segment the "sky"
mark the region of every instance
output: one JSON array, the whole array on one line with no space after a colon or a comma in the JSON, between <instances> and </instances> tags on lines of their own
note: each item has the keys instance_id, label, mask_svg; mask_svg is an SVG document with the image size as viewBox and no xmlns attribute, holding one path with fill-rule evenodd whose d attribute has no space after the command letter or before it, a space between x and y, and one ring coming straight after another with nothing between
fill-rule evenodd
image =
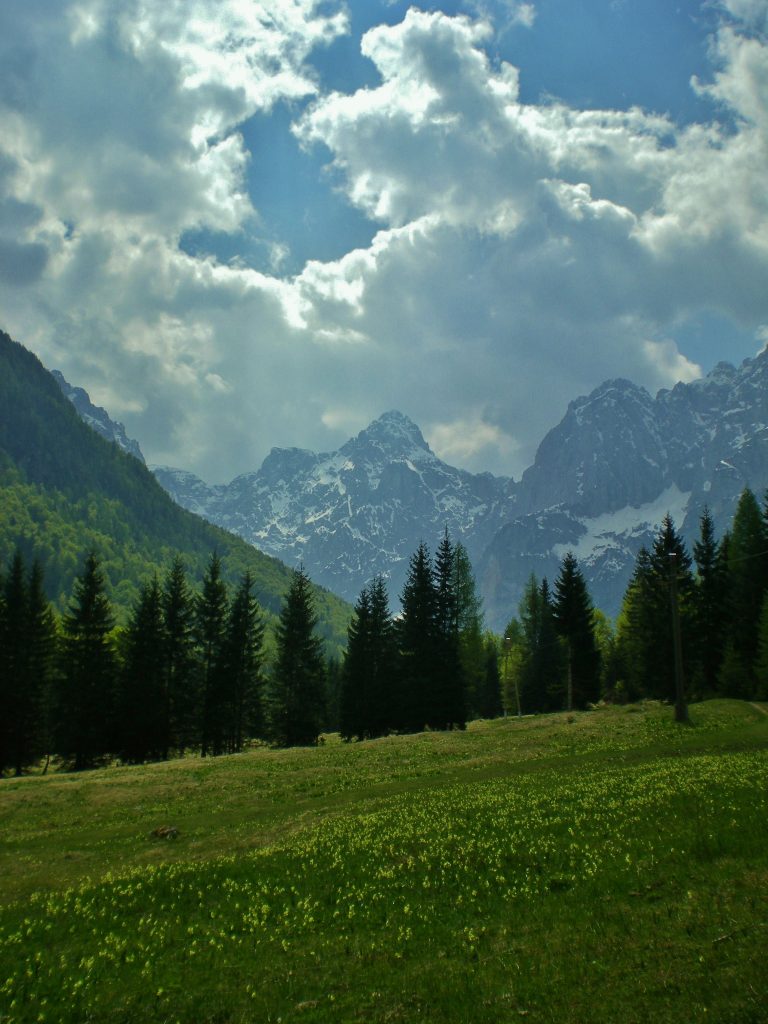
<instances>
[{"instance_id":1,"label":"sky","mask_svg":"<svg viewBox=\"0 0 768 1024\"><path fill-rule=\"evenodd\" d=\"M399 409L417 422L436 453L453 465L520 478L545 433L561 419L569 402L611 377L626 377L654 391L755 355L768 341L768 0L453 0L416 6L391 0L5 0L0 5L0 326L123 422L151 462L190 469L212 484L257 468L272 446L333 450L386 410Z\"/></svg>"}]
</instances>

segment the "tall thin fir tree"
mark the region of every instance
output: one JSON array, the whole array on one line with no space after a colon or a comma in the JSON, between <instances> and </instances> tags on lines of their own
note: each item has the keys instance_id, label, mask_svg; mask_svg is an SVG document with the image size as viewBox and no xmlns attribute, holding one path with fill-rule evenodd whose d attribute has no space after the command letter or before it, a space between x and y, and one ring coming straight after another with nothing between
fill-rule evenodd
<instances>
[{"instance_id":1,"label":"tall thin fir tree","mask_svg":"<svg viewBox=\"0 0 768 1024\"><path fill-rule=\"evenodd\" d=\"M728 597L726 563L715 535L713 519L709 509L705 507L700 518L700 528L699 537L692 548L696 571L693 603L695 679L696 685L704 694L711 695L717 691L719 674L722 661L727 624Z\"/></svg>"},{"instance_id":2,"label":"tall thin fir tree","mask_svg":"<svg viewBox=\"0 0 768 1024\"><path fill-rule=\"evenodd\" d=\"M323 718L324 659L321 638L316 634L317 621L309 578L302 567L294 571L290 587L282 608L276 632L277 655L269 690L269 714L271 739L279 746L315 745L318 741Z\"/></svg>"},{"instance_id":3,"label":"tall thin fir tree","mask_svg":"<svg viewBox=\"0 0 768 1024\"><path fill-rule=\"evenodd\" d=\"M398 674L400 698L399 702L398 728L407 732L419 732L432 719L436 691L439 687L437 641L437 595L431 559L426 545L422 542L410 560L408 576L401 597L402 613L397 625L400 670Z\"/></svg>"},{"instance_id":4,"label":"tall thin fir tree","mask_svg":"<svg viewBox=\"0 0 768 1024\"><path fill-rule=\"evenodd\" d=\"M340 727L343 738L371 738L384 735L395 726L396 717L393 713L393 686L396 670L396 652L393 621L389 612L387 591L383 578L379 576L361 592L348 631L348 640L342 673L342 684L340 708Z\"/></svg>"},{"instance_id":5,"label":"tall thin fir tree","mask_svg":"<svg viewBox=\"0 0 768 1024\"><path fill-rule=\"evenodd\" d=\"M222 577L220 556L214 552L211 556L203 579L202 588L195 601L194 633L197 647L200 678L201 710L200 736L201 756L219 755L225 751L224 740L227 695L227 677L225 663L225 647L228 606L227 588Z\"/></svg>"},{"instance_id":6,"label":"tall thin fir tree","mask_svg":"<svg viewBox=\"0 0 768 1024\"><path fill-rule=\"evenodd\" d=\"M193 598L187 580L183 561L177 556L173 561L163 582L161 605L164 634L163 664L166 705L165 713L168 721L168 748L163 753L164 758L168 757L172 748L182 753L186 748L196 745L199 733L199 681L196 667L193 632L194 618Z\"/></svg>"},{"instance_id":7,"label":"tall thin fir tree","mask_svg":"<svg viewBox=\"0 0 768 1024\"><path fill-rule=\"evenodd\" d=\"M128 762L137 763L167 758L170 744L168 711L167 680L164 663L165 633L162 612L162 594L158 580L155 576L151 581L143 585L123 636L123 664L120 676L119 720L118 725L121 754Z\"/></svg>"},{"instance_id":8,"label":"tall thin fir tree","mask_svg":"<svg viewBox=\"0 0 768 1024\"><path fill-rule=\"evenodd\" d=\"M480 707L485 700L487 676L486 669L486 649L484 633L484 618L481 599L478 595L471 563L465 547L457 542L454 549L454 585L456 593L459 636L459 656L462 667L466 692L466 703L468 716L481 714Z\"/></svg>"},{"instance_id":9,"label":"tall thin fir tree","mask_svg":"<svg viewBox=\"0 0 768 1024\"><path fill-rule=\"evenodd\" d=\"M246 572L242 577L231 604L226 633L224 659L225 706L224 731L225 747L231 753L241 751L247 740L264 734L263 700L264 679L262 673L264 628L258 603L253 593L254 579L250 572Z\"/></svg>"},{"instance_id":10,"label":"tall thin fir tree","mask_svg":"<svg viewBox=\"0 0 768 1024\"><path fill-rule=\"evenodd\" d=\"M93 551L86 556L83 572L75 581L69 609L63 620L61 688L58 701L59 715L58 751L78 770L93 767L114 750L114 727L115 683L117 664L112 636L115 620L105 589L105 583L98 559Z\"/></svg>"},{"instance_id":11,"label":"tall thin fir tree","mask_svg":"<svg viewBox=\"0 0 768 1024\"><path fill-rule=\"evenodd\" d=\"M457 589L456 554L447 529L435 556L436 624L436 670L433 703L428 724L434 728L445 729L453 727L465 728L467 718L466 695L466 683L460 647L460 611Z\"/></svg>"},{"instance_id":12,"label":"tall thin fir tree","mask_svg":"<svg viewBox=\"0 0 768 1024\"><path fill-rule=\"evenodd\" d=\"M575 707L583 708L590 702L596 702L600 696L600 656L595 634L594 610L584 577L572 552L568 552L563 558L555 585L553 611L557 632L564 641L566 649L566 683L564 707L569 712Z\"/></svg>"},{"instance_id":13,"label":"tall thin fir tree","mask_svg":"<svg viewBox=\"0 0 768 1024\"><path fill-rule=\"evenodd\" d=\"M16 774L21 774L21 747L19 740L25 716L25 690L27 683L27 663L25 637L25 629L27 618L27 590L23 557L17 547L3 582L0 611L0 773L8 769L14 770Z\"/></svg>"},{"instance_id":14,"label":"tall thin fir tree","mask_svg":"<svg viewBox=\"0 0 768 1024\"><path fill-rule=\"evenodd\" d=\"M27 593L27 618L25 636L28 679L24 760L28 763L44 758L43 773L47 771L52 750L53 732L53 701L57 648L56 620L45 592L43 568L36 559L30 569Z\"/></svg>"}]
</instances>

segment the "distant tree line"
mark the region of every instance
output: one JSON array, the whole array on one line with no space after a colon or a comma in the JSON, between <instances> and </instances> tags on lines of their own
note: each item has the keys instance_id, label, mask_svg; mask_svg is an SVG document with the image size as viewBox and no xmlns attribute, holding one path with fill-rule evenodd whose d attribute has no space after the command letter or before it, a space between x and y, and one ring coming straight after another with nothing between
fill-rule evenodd
<instances>
[{"instance_id":1,"label":"distant tree line","mask_svg":"<svg viewBox=\"0 0 768 1024\"><path fill-rule=\"evenodd\" d=\"M117 629L97 557L90 553L74 585L66 614L57 619L46 598L40 564L27 565L18 550L0 580L0 772L17 774L52 757L74 770L93 767L115 756L128 763L165 759L193 750L207 757L240 751L255 737L282 746L314 744L324 730L338 730L344 739L369 739L395 732L463 728L471 718L572 710L603 700L675 699L675 678L671 605L673 589L678 606L686 692L689 697L720 695L751 699L768 697L768 511L747 488L741 495L731 529L718 541L708 509L701 515L699 536L690 555L670 516L665 517L650 549L641 549L614 628L593 604L576 557L565 554L553 585L532 575L502 639L486 631L467 551L445 533L433 559L423 543L411 558L398 616L391 614L385 581L377 576L360 594L348 630L347 647L341 664L325 657L309 579L303 569L294 571L269 653L252 577L246 572L231 595L222 578L220 559L212 554L199 591L190 588L182 561L176 558L162 578L144 583L126 627Z\"/></svg>"},{"instance_id":2,"label":"distant tree line","mask_svg":"<svg viewBox=\"0 0 768 1024\"><path fill-rule=\"evenodd\" d=\"M752 490L743 490L730 531L717 541L710 512L705 508L700 519L699 534L691 556L670 515L665 517L650 548L641 548L614 629L601 611L594 609L576 558L569 552L562 561L553 591L547 581L530 577L516 616L506 627L502 650L502 684L506 708L531 713L583 707L599 700L632 701L644 698L675 700L675 668L672 606L674 581L682 650L684 692L688 699L723 696L747 699L768 698L768 503L761 508Z\"/></svg>"},{"instance_id":3,"label":"distant tree line","mask_svg":"<svg viewBox=\"0 0 768 1024\"><path fill-rule=\"evenodd\" d=\"M415 732L423 730L463 729L470 718L496 716L502 712L497 639L483 631L482 613L468 556L462 544L453 544L446 530L433 561L423 542L410 560L408 576L401 596L402 612L396 619L391 615L385 583L380 576L361 592L350 625L341 681L339 728L344 739L375 738L391 732Z\"/></svg>"},{"instance_id":4,"label":"distant tree line","mask_svg":"<svg viewBox=\"0 0 768 1024\"><path fill-rule=\"evenodd\" d=\"M58 621L44 595L42 570L37 562L28 569L17 551L0 583L0 770L20 775L27 766L55 757L74 770L93 767L115 756L128 763L161 760L195 749L203 756L237 752L253 737L264 737L281 744L314 743L324 723L326 671L308 577L299 569L293 575L276 630L275 662L272 673L265 674L264 627L248 571L231 597L222 578L219 556L212 555L199 592L191 590L181 559L175 559L162 581L155 577L143 586L125 629L117 630L98 560L91 552L75 582L68 610Z\"/></svg>"}]
</instances>

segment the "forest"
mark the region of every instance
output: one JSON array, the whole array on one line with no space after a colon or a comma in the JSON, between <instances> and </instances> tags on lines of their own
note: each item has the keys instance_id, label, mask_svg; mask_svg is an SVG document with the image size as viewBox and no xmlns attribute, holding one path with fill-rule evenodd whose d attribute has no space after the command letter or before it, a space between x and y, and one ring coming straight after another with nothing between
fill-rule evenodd
<instances>
[{"instance_id":1,"label":"forest","mask_svg":"<svg viewBox=\"0 0 768 1024\"><path fill-rule=\"evenodd\" d=\"M273 631L268 630L247 569L233 588L223 579L221 558L212 553L199 590L192 587L180 556L142 585L127 624L118 627L97 555L89 552L74 583L66 612L59 616L45 596L44 567L17 551L0 577L0 771L18 776L33 767L84 770L118 758L124 764L163 760L193 751L203 757L238 752L255 741L285 747L317 744L325 732L339 732L345 741L430 730L464 729L468 720L586 708L602 701L675 700L674 619L678 619L686 700L723 696L751 699L768 697L768 502L761 508L752 490L743 490L730 531L717 539L708 510L701 515L699 535L690 554L669 515L663 520L650 550L641 549L615 625L593 606L580 566L571 552L565 555L554 583L531 576L520 604L501 638L486 630L467 551L445 533L432 558L425 543L412 555L398 615L392 615L385 580L378 576L361 592L348 627L346 649L338 660L319 634L314 589L304 569L295 570Z\"/></svg>"}]
</instances>

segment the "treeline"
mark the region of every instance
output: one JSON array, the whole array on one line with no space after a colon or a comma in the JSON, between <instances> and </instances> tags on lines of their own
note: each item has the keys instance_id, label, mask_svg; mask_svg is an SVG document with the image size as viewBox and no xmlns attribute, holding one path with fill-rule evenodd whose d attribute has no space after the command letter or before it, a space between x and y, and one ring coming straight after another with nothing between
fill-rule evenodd
<instances>
[{"instance_id":1,"label":"treeline","mask_svg":"<svg viewBox=\"0 0 768 1024\"><path fill-rule=\"evenodd\" d=\"M401 599L402 613L393 619L384 582L380 577L363 590L354 609L342 671L339 722L341 737L363 739L399 732L464 728L469 718L494 717L502 713L497 641L491 634L484 634L481 608L468 555L461 544L454 545L446 532L433 561L423 542L412 557Z\"/></svg>"},{"instance_id":2,"label":"treeline","mask_svg":"<svg viewBox=\"0 0 768 1024\"><path fill-rule=\"evenodd\" d=\"M578 564L571 553L564 557L553 590L546 580L529 579L517 616L508 623L503 644L502 669L504 701L507 710L528 713L584 707L599 700L632 701L644 698L675 701L676 691L672 602L677 606L682 660L684 693L687 699L722 696L750 699L768 698L768 503L761 509L753 492L746 488L740 498L731 529L717 540L710 512L705 509L700 519L699 535L690 554L670 515L664 519L650 548L641 548L614 629L601 611L594 609Z\"/></svg>"},{"instance_id":3,"label":"treeline","mask_svg":"<svg viewBox=\"0 0 768 1024\"><path fill-rule=\"evenodd\" d=\"M246 571L231 596L222 577L220 558L212 555L200 591L191 590L181 559L175 559L162 581L154 578L143 586L126 627L117 630L98 559L91 552L74 584L68 611L57 619L45 596L42 570L36 562L28 569L17 551L0 583L0 770L20 775L26 767L55 757L65 766L76 770L93 767L115 757L129 763L162 760L195 749L203 756L240 751L251 738L262 737L283 745L315 742L323 726L328 674L314 610L311 584L303 571L294 571L276 629L272 672L266 673L265 633L251 575Z\"/></svg>"}]
</instances>

